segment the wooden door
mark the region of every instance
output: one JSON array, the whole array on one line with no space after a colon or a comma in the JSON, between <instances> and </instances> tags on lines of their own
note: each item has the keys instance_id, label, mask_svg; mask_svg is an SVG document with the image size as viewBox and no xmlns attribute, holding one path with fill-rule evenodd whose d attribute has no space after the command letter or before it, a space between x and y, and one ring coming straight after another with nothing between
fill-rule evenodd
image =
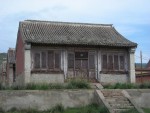
<instances>
[{"instance_id":1,"label":"wooden door","mask_svg":"<svg viewBox=\"0 0 150 113\"><path fill-rule=\"evenodd\" d=\"M87 78L88 76L88 59L76 59L75 62L75 77L80 78Z\"/></svg>"}]
</instances>

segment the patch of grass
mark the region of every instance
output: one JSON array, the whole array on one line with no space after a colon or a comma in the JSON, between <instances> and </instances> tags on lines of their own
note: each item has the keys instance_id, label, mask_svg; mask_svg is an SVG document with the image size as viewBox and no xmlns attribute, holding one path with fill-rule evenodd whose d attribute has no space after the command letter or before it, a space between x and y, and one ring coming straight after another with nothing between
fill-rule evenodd
<instances>
[{"instance_id":1,"label":"patch of grass","mask_svg":"<svg viewBox=\"0 0 150 113\"><path fill-rule=\"evenodd\" d=\"M101 107L97 104L93 103L95 104L91 104L83 107L74 108L70 108L66 109L64 113L109 113L106 107Z\"/></svg>"},{"instance_id":2,"label":"patch of grass","mask_svg":"<svg viewBox=\"0 0 150 113\"><path fill-rule=\"evenodd\" d=\"M85 80L79 79L73 79L75 80L71 80L67 85L66 88L69 89L90 89L91 88L89 82Z\"/></svg>"},{"instance_id":3,"label":"patch of grass","mask_svg":"<svg viewBox=\"0 0 150 113\"><path fill-rule=\"evenodd\" d=\"M150 113L150 108L143 108L144 112L146 113Z\"/></svg>"},{"instance_id":4,"label":"patch of grass","mask_svg":"<svg viewBox=\"0 0 150 113\"><path fill-rule=\"evenodd\" d=\"M0 84L0 90L43 90L58 89L90 89L91 87L90 88L90 83L88 81L80 79L76 79L74 80L68 81L68 82L67 84L53 83L47 84L49 83L29 83L24 86L19 86L5 87Z\"/></svg>"},{"instance_id":5,"label":"patch of grass","mask_svg":"<svg viewBox=\"0 0 150 113\"><path fill-rule=\"evenodd\" d=\"M0 106L0 113L4 113L4 111Z\"/></svg>"},{"instance_id":6,"label":"patch of grass","mask_svg":"<svg viewBox=\"0 0 150 113\"><path fill-rule=\"evenodd\" d=\"M58 104L50 110L50 113L63 113L65 110L63 105L62 104Z\"/></svg>"},{"instance_id":7,"label":"patch of grass","mask_svg":"<svg viewBox=\"0 0 150 113\"><path fill-rule=\"evenodd\" d=\"M122 113L140 113L135 109L129 109L129 110L121 112Z\"/></svg>"},{"instance_id":8,"label":"patch of grass","mask_svg":"<svg viewBox=\"0 0 150 113\"><path fill-rule=\"evenodd\" d=\"M150 83L137 84L127 83L117 83L112 85L108 84L103 86L105 89L149 89L150 87Z\"/></svg>"},{"instance_id":9,"label":"patch of grass","mask_svg":"<svg viewBox=\"0 0 150 113\"><path fill-rule=\"evenodd\" d=\"M50 83L49 85L49 89L65 89L65 88L64 84L54 83Z\"/></svg>"},{"instance_id":10,"label":"patch of grass","mask_svg":"<svg viewBox=\"0 0 150 113\"><path fill-rule=\"evenodd\" d=\"M38 111L34 109L20 110L18 110L14 109L14 108L6 112L1 112L4 113L110 113L106 110L108 109L104 107L101 107L97 104L91 104L86 106L74 108L70 108L64 109L64 108L62 104L59 104L55 106L49 110L45 111Z\"/></svg>"}]
</instances>

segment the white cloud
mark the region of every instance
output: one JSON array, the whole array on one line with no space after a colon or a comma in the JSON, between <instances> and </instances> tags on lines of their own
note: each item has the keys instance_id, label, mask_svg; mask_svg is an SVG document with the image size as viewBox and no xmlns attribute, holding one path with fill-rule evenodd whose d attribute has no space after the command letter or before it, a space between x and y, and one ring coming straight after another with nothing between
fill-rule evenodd
<instances>
[{"instance_id":1,"label":"white cloud","mask_svg":"<svg viewBox=\"0 0 150 113\"><path fill-rule=\"evenodd\" d=\"M7 40L12 40L12 38L14 43L17 35L17 32L18 22L22 20L29 19L35 19L57 21L67 21L82 22L99 23L103 23L114 24L114 27L122 34L126 36L129 36L134 35L130 38L137 37L134 34L140 34L145 32L143 29L136 26L141 25L150 25L150 10L149 3L150 5L150 0L12 0L14 1L6 0L1 0L0 7L0 31L1 37L3 37ZM146 38L147 39L141 40L148 43L149 38L150 34L148 32ZM137 36L139 37L133 40L135 40L139 43L141 39L140 40L140 36ZM8 33L9 31L9 35L4 35L4 33ZM140 42L140 47L143 46ZM11 27L8 26L10 25ZM5 26L7 27L2 27Z\"/></svg>"}]
</instances>

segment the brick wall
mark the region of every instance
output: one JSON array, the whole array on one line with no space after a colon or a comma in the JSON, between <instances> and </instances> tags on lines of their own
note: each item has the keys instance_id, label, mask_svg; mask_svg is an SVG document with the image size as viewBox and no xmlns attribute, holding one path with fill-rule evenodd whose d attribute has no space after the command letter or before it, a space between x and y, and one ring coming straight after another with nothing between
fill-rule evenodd
<instances>
[{"instance_id":1,"label":"brick wall","mask_svg":"<svg viewBox=\"0 0 150 113\"><path fill-rule=\"evenodd\" d=\"M19 75L23 73L24 71L24 46L23 41L19 32L18 31L18 36L16 50L16 75Z\"/></svg>"}]
</instances>

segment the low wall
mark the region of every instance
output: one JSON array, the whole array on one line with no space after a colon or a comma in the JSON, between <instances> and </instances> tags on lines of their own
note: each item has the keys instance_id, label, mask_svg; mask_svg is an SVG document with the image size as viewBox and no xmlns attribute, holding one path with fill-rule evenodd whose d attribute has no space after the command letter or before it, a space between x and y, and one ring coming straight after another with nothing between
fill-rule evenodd
<instances>
[{"instance_id":1,"label":"low wall","mask_svg":"<svg viewBox=\"0 0 150 113\"><path fill-rule=\"evenodd\" d=\"M32 83L64 83L64 75L62 74L31 74L30 81Z\"/></svg>"},{"instance_id":2,"label":"low wall","mask_svg":"<svg viewBox=\"0 0 150 113\"><path fill-rule=\"evenodd\" d=\"M131 97L138 106L142 108L150 108L150 89L129 89L127 90L126 90Z\"/></svg>"},{"instance_id":3,"label":"low wall","mask_svg":"<svg viewBox=\"0 0 150 113\"><path fill-rule=\"evenodd\" d=\"M144 76L140 75L142 76L136 76L136 83L139 83L150 82L150 75L142 75Z\"/></svg>"},{"instance_id":4,"label":"low wall","mask_svg":"<svg viewBox=\"0 0 150 113\"><path fill-rule=\"evenodd\" d=\"M16 76L16 82L13 83L13 85L23 86L25 82L25 80L24 73L22 73Z\"/></svg>"},{"instance_id":5,"label":"low wall","mask_svg":"<svg viewBox=\"0 0 150 113\"><path fill-rule=\"evenodd\" d=\"M18 109L24 109L33 108L39 110L44 110L49 109L57 104L62 104L65 108L68 107L77 107L86 105L96 101L94 94L94 90L53 90L49 91L29 90L31 91L24 90L16 91L12 90L14 91L0 91L0 108L5 109L3 110L8 110L14 107Z\"/></svg>"},{"instance_id":6,"label":"low wall","mask_svg":"<svg viewBox=\"0 0 150 113\"><path fill-rule=\"evenodd\" d=\"M127 74L99 74L98 80L101 82L110 83L119 83L117 82L124 83L129 82L129 78Z\"/></svg>"}]
</instances>

